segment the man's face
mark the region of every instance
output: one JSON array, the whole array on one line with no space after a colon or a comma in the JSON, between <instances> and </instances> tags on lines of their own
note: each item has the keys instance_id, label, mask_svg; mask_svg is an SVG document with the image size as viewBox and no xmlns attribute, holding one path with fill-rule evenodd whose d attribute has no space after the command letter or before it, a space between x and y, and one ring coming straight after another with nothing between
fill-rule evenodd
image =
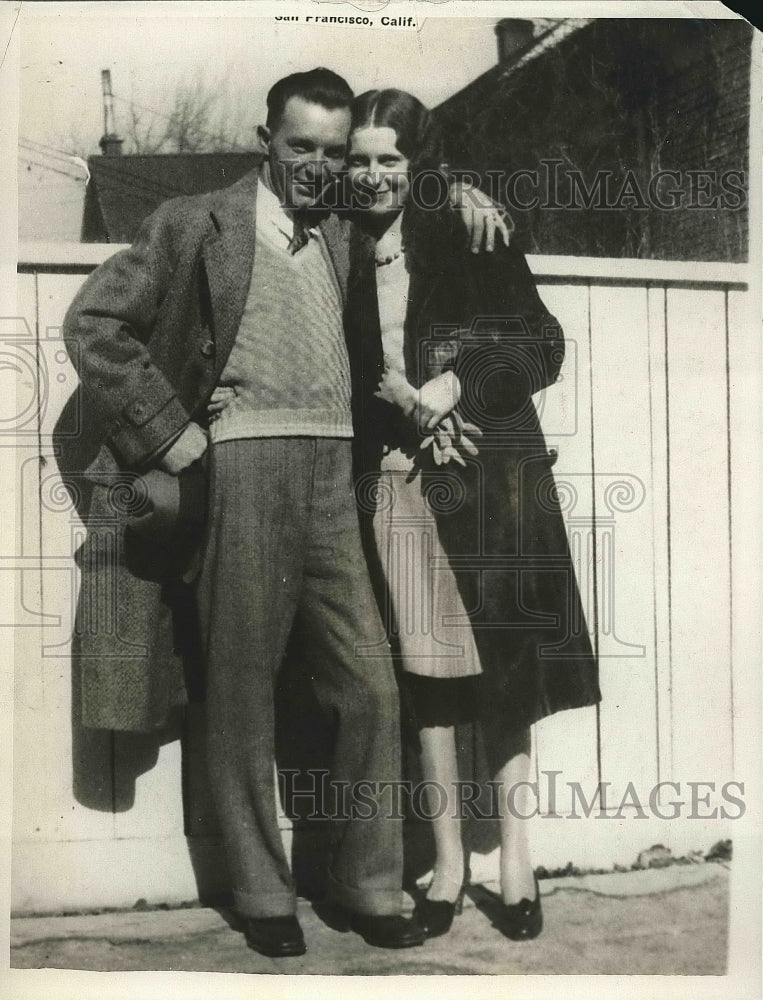
<instances>
[{"instance_id":1,"label":"man's face","mask_svg":"<svg viewBox=\"0 0 763 1000\"><path fill-rule=\"evenodd\" d=\"M350 109L345 107L330 109L296 96L287 100L280 120L271 132L261 130L261 138L267 150L273 182L285 207L298 210L309 207L317 201L325 187L333 181L333 176L343 169L350 124Z\"/></svg>"}]
</instances>

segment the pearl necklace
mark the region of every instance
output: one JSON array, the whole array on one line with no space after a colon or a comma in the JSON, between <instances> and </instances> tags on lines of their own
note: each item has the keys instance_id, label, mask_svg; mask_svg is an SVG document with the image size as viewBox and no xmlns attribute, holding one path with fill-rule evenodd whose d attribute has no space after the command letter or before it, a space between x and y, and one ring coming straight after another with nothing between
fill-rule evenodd
<instances>
[{"instance_id":1,"label":"pearl necklace","mask_svg":"<svg viewBox=\"0 0 763 1000\"><path fill-rule=\"evenodd\" d=\"M401 222L398 218L379 240L375 248L375 263L377 268L389 265L400 258L405 251L401 230Z\"/></svg>"}]
</instances>

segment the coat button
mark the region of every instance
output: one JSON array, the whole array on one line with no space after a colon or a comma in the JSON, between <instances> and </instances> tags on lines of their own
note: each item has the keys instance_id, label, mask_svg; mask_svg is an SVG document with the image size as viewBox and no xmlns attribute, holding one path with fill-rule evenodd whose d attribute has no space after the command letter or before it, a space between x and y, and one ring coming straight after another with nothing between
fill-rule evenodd
<instances>
[{"instance_id":1,"label":"coat button","mask_svg":"<svg viewBox=\"0 0 763 1000\"><path fill-rule=\"evenodd\" d=\"M549 448L548 451L548 459L552 465L557 461L558 457L558 452L556 448Z\"/></svg>"},{"instance_id":2,"label":"coat button","mask_svg":"<svg viewBox=\"0 0 763 1000\"><path fill-rule=\"evenodd\" d=\"M213 357L215 353L215 347L214 342L210 340L205 340L200 347L200 351L203 356L209 358Z\"/></svg>"},{"instance_id":3,"label":"coat button","mask_svg":"<svg viewBox=\"0 0 763 1000\"><path fill-rule=\"evenodd\" d=\"M559 372L555 377L555 381L556 383L560 383L563 379L563 375Z\"/></svg>"}]
</instances>

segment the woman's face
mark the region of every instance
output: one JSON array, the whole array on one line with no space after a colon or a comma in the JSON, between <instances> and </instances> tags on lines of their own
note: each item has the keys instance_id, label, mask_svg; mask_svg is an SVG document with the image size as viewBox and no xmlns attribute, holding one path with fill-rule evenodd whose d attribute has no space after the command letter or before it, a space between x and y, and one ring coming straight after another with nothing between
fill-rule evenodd
<instances>
[{"instance_id":1,"label":"woman's face","mask_svg":"<svg viewBox=\"0 0 763 1000\"><path fill-rule=\"evenodd\" d=\"M410 162L397 147L397 135L392 127L365 126L352 132L349 139L347 161L348 173L357 208L378 215L401 212L410 189L409 170Z\"/></svg>"}]
</instances>

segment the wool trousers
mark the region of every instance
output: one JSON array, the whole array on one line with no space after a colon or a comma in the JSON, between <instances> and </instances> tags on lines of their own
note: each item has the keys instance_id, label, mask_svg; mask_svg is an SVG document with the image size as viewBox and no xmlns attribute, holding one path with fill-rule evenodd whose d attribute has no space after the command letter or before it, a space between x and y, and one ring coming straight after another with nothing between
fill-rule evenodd
<instances>
[{"instance_id":1,"label":"wool trousers","mask_svg":"<svg viewBox=\"0 0 763 1000\"><path fill-rule=\"evenodd\" d=\"M197 592L207 665L206 701L208 771L233 884L234 906L243 916L285 916L295 912L295 891L278 824L274 778L275 738L275 682L292 628L309 637L313 687L318 702L331 718L335 733L331 778L351 789L364 782L364 800L374 804L355 819L346 811L332 819L332 858L327 880L332 898L353 910L371 914L394 914L400 911L402 879L402 825L385 806L384 784L400 779L400 728L398 691L379 613L362 550L352 480L350 440L328 438L254 438L213 443L210 450L208 528Z\"/></svg>"}]
</instances>

